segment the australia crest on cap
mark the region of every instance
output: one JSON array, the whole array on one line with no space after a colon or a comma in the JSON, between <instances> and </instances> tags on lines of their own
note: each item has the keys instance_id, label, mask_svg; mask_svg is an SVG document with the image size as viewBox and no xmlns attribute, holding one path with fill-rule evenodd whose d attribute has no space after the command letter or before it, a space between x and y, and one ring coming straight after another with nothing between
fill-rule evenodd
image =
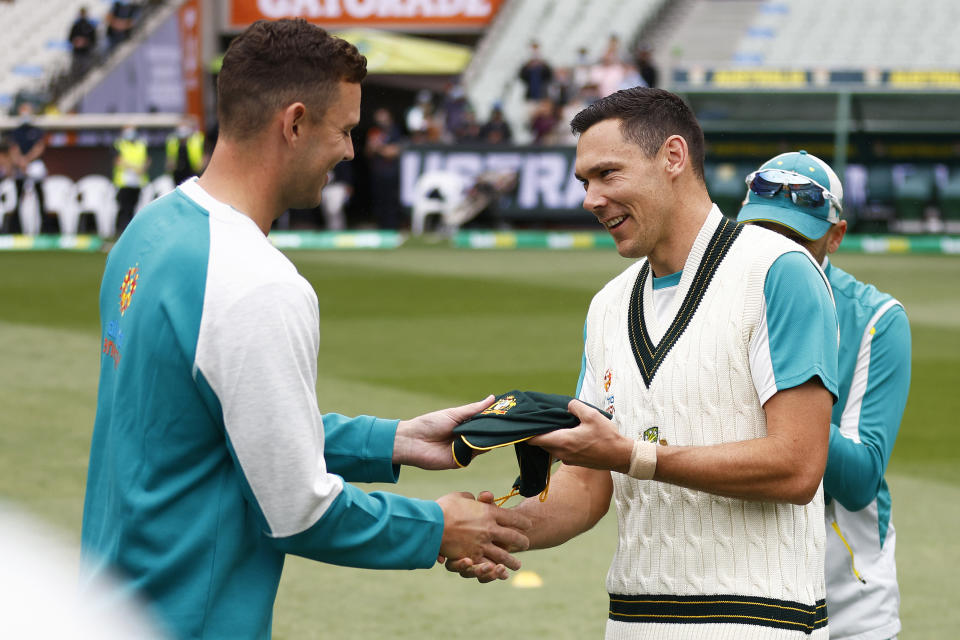
<instances>
[{"instance_id":1,"label":"australia crest on cap","mask_svg":"<svg viewBox=\"0 0 960 640\"><path fill-rule=\"evenodd\" d=\"M509 395L498 400L492 405L480 413L480 415L506 415L510 409L514 408L518 404L514 395Z\"/></svg>"}]
</instances>

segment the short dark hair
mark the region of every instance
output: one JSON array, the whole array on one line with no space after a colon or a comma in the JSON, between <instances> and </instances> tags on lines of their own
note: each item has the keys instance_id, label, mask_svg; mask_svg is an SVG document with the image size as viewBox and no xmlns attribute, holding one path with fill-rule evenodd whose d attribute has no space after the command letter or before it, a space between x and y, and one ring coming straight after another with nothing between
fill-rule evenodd
<instances>
[{"instance_id":1,"label":"short dark hair","mask_svg":"<svg viewBox=\"0 0 960 640\"><path fill-rule=\"evenodd\" d=\"M624 139L636 143L649 158L656 155L669 136L681 135L687 144L694 173L700 180L704 181L704 138L702 130L689 106L677 95L661 89L642 87L636 87L618 91L597 101L578 113L571 121L571 129L576 134L581 134L597 123L609 119L619 119L622 123L620 128Z\"/></svg>"},{"instance_id":2,"label":"short dark hair","mask_svg":"<svg viewBox=\"0 0 960 640\"><path fill-rule=\"evenodd\" d=\"M330 35L323 29L302 19L285 19L273 21L260 20L254 23L232 41L225 54L217 83L218 103L217 108L220 130L225 136L240 139L247 138L261 130L277 110L299 101L316 110L316 115L322 115L336 94L335 89L340 82L360 83L366 75L366 58L349 42Z\"/></svg>"}]
</instances>

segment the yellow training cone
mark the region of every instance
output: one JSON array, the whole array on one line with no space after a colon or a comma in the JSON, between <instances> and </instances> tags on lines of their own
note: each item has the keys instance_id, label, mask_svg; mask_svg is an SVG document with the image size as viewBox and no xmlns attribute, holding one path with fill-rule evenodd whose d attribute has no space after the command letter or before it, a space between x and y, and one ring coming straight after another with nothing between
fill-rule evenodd
<instances>
[{"instance_id":1,"label":"yellow training cone","mask_svg":"<svg viewBox=\"0 0 960 640\"><path fill-rule=\"evenodd\" d=\"M526 571L520 571L515 574L511 582L514 587L519 588L540 588L543 584L543 580L536 572L524 570Z\"/></svg>"}]
</instances>

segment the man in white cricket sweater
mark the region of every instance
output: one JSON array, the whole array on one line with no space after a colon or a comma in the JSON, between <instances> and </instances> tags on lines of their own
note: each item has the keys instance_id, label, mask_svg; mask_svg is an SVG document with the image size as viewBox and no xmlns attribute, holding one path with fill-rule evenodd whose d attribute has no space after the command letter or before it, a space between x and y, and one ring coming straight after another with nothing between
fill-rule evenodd
<instances>
[{"instance_id":1,"label":"man in white cricket sweater","mask_svg":"<svg viewBox=\"0 0 960 640\"><path fill-rule=\"evenodd\" d=\"M816 156L800 151L777 155L747 177L748 194L737 220L767 227L803 245L824 268L835 297L840 328L839 365L839 399L833 410L827 465L824 480L827 543L825 572L832 639L887 640L900 632L899 597L895 558L896 535L891 516L891 496L884 477L903 414L910 386L911 340L909 321L902 305L889 295L859 281L830 262L827 255L839 249L848 225L841 217L842 184L832 168ZM831 202L824 194L836 196Z\"/></svg>"},{"instance_id":2,"label":"man in white cricket sweater","mask_svg":"<svg viewBox=\"0 0 960 640\"><path fill-rule=\"evenodd\" d=\"M579 137L575 170L586 191L584 205L612 235L621 256L639 259L595 295L587 315L578 397L614 415L611 421L578 400L569 405L582 424L531 439L565 463L553 476L548 500L528 499L517 508L532 519L531 549L555 546L594 526L615 499L620 539L606 579L610 600L606 639L827 638L824 576L824 507L821 483L827 456L831 410L837 394L837 318L825 276L806 250L763 228L738 226L712 205L703 177L703 134L693 114L678 96L659 89L635 88L611 94L579 113L571 123ZM486 580L489 563L471 567L449 561L448 568Z\"/></svg>"}]
</instances>

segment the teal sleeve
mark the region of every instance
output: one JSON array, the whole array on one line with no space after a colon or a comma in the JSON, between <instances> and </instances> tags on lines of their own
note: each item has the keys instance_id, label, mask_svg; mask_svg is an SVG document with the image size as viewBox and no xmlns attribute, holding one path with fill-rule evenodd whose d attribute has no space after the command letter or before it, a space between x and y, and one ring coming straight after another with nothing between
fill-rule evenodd
<instances>
[{"instance_id":1,"label":"teal sleeve","mask_svg":"<svg viewBox=\"0 0 960 640\"><path fill-rule=\"evenodd\" d=\"M877 321L871 343L867 384L862 400L858 427L860 443L842 435L837 425L831 425L828 459L824 480L824 491L850 511L862 510L877 497L899 428L909 391L911 362L911 335L907 317L902 307L894 306Z\"/></svg>"},{"instance_id":2,"label":"teal sleeve","mask_svg":"<svg viewBox=\"0 0 960 640\"><path fill-rule=\"evenodd\" d=\"M388 420L367 416L359 416L352 418L332 413L323 415L324 435L324 456L328 471L338 475L351 482L381 482L396 483L399 477L400 466L392 463L393 449L398 420Z\"/></svg>"},{"instance_id":3,"label":"teal sleeve","mask_svg":"<svg viewBox=\"0 0 960 640\"><path fill-rule=\"evenodd\" d=\"M824 386L833 396L835 402L838 396L838 328L836 311L825 280L812 261L806 254L797 251L785 253L777 259L768 271L764 289L770 360L777 391L798 386L817 376Z\"/></svg>"},{"instance_id":4,"label":"teal sleeve","mask_svg":"<svg viewBox=\"0 0 960 640\"><path fill-rule=\"evenodd\" d=\"M586 335L587 329L586 322L585 320L583 330L583 338L584 348L581 360L581 366L574 397L579 398L581 393L587 368L586 355Z\"/></svg>"},{"instance_id":5,"label":"teal sleeve","mask_svg":"<svg viewBox=\"0 0 960 640\"><path fill-rule=\"evenodd\" d=\"M343 490L319 520L307 530L292 536L272 539L273 544L281 551L336 565L374 569L405 569L428 568L435 564L440 548L443 531L443 511L437 502L409 498L382 492L366 493L344 482Z\"/></svg>"}]
</instances>

